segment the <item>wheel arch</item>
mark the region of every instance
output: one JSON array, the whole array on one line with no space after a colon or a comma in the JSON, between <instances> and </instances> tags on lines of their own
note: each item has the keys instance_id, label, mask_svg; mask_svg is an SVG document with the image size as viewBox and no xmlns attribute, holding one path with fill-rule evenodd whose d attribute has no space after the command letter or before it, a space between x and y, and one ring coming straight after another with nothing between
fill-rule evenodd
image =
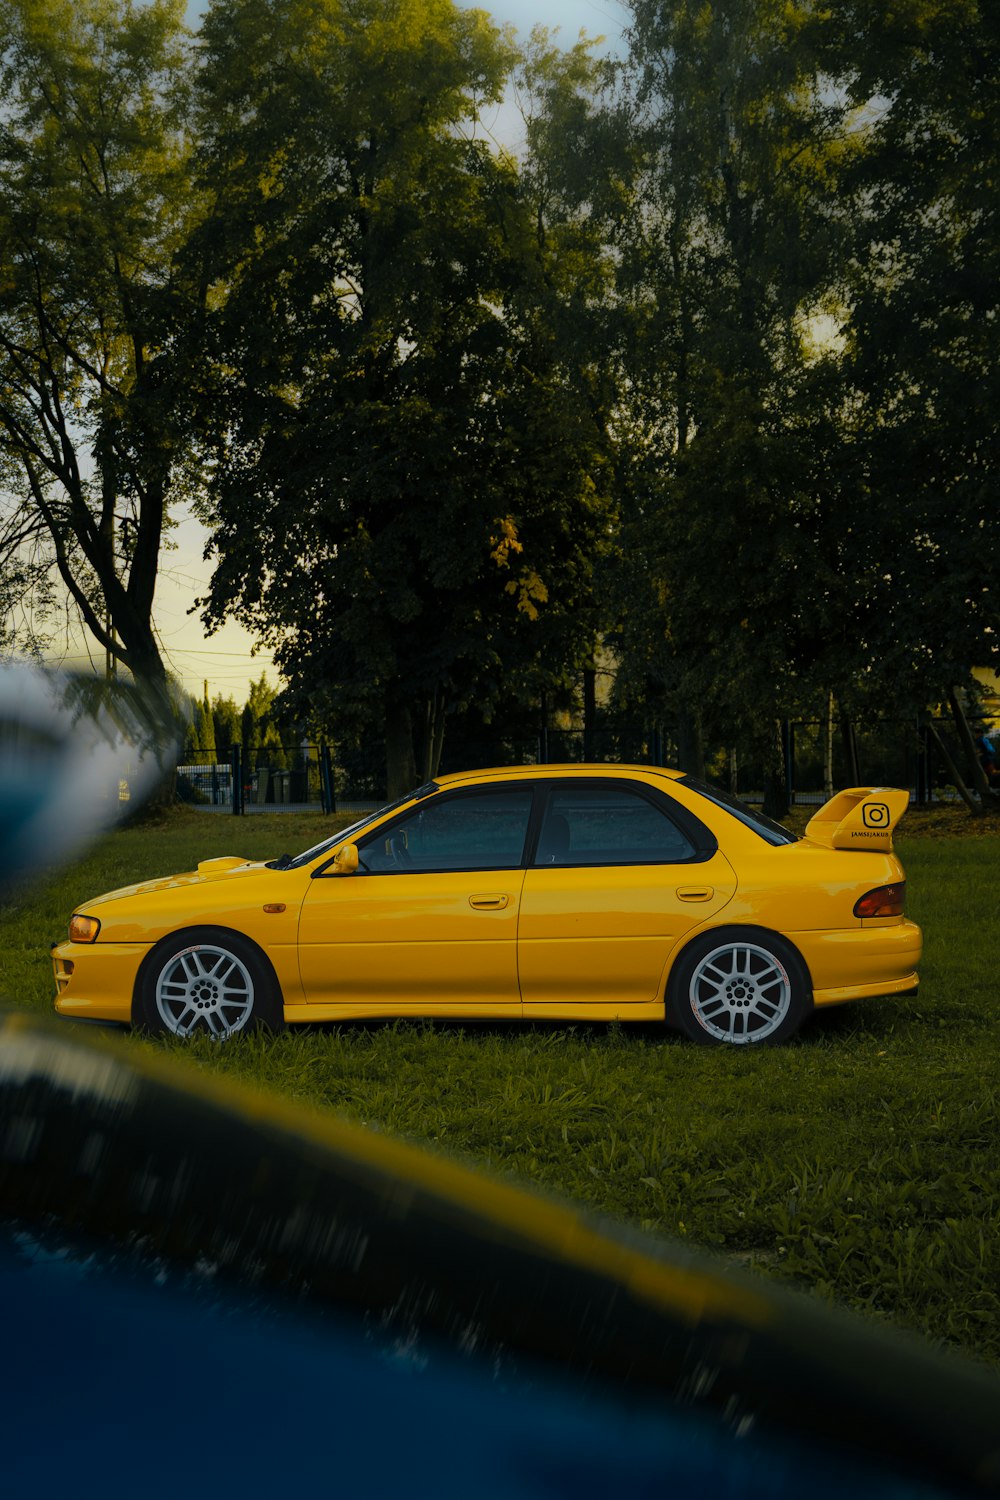
<instances>
[{"instance_id":1,"label":"wheel arch","mask_svg":"<svg viewBox=\"0 0 1000 1500\"><path fill-rule=\"evenodd\" d=\"M699 963L710 953L715 943L740 945L746 943L766 952L787 971L790 988L788 1007L784 1017L777 1022L773 1033L767 1030L755 1039L749 1038L744 1031L743 1041L751 1040L768 1045L772 1041L786 1041L815 1010L812 975L808 964L797 945L782 932L754 923L716 921L705 925L690 933L674 955L664 992L664 1021L667 1027L701 1043L707 1042L713 1029L703 1022L692 1025L691 1005L692 997L686 989ZM735 1042L738 1038L712 1035L715 1044Z\"/></svg>"},{"instance_id":2,"label":"wheel arch","mask_svg":"<svg viewBox=\"0 0 1000 1500\"><path fill-rule=\"evenodd\" d=\"M189 926L181 926L163 934L147 951L137 969L133 983L130 1010L132 1026L141 1025L141 994L146 975L166 945L191 934L193 941L211 939L237 939L254 950L254 955L263 967L269 981L273 986L282 1014L284 1010L284 995L277 973L269 956L259 943L242 931L222 925L206 923Z\"/></svg>"},{"instance_id":3,"label":"wheel arch","mask_svg":"<svg viewBox=\"0 0 1000 1500\"><path fill-rule=\"evenodd\" d=\"M778 939L779 944L790 949L801 966L811 1002L813 986L812 976L807 960L796 943L786 934L774 928L769 928L758 923L748 923L731 920L711 920L689 931L675 948L671 951L670 962L664 986L664 1000L669 1010L672 989L683 956L692 945L713 935L734 932L749 938L754 936L768 940Z\"/></svg>"}]
</instances>

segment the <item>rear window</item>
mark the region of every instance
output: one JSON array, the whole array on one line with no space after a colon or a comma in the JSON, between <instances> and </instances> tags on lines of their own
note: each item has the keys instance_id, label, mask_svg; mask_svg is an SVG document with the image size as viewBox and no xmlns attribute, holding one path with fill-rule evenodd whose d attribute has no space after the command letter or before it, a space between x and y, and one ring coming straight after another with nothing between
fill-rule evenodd
<instances>
[{"instance_id":1,"label":"rear window","mask_svg":"<svg viewBox=\"0 0 1000 1500\"><path fill-rule=\"evenodd\" d=\"M679 783L728 812L768 843L775 846L799 842L799 837L781 824L746 804L731 794L691 776L684 775Z\"/></svg>"},{"instance_id":2,"label":"rear window","mask_svg":"<svg viewBox=\"0 0 1000 1500\"><path fill-rule=\"evenodd\" d=\"M538 865L577 866L622 865L689 862L698 856L694 845L668 816L639 791L619 784L583 785L578 783L554 788L550 795L534 861Z\"/></svg>"}]
</instances>

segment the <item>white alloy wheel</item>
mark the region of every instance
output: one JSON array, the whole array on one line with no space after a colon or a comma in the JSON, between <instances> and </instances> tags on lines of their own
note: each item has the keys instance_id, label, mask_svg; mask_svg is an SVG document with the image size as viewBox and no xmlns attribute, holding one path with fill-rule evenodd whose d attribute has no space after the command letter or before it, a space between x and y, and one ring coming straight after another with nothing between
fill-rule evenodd
<instances>
[{"instance_id":1,"label":"white alloy wheel","mask_svg":"<svg viewBox=\"0 0 1000 1500\"><path fill-rule=\"evenodd\" d=\"M188 1037L201 1026L212 1038L223 1040L244 1028L254 1011L255 989L253 977L245 963L230 950L216 943L200 943L186 948L170 957L156 975L154 990L155 1008L164 1029L178 1037Z\"/></svg>"},{"instance_id":2,"label":"white alloy wheel","mask_svg":"<svg viewBox=\"0 0 1000 1500\"><path fill-rule=\"evenodd\" d=\"M714 1041L737 1044L756 1043L773 1037L787 1020L792 1007L793 989L789 973L774 953L756 943L728 940L709 951L696 963L687 986L687 997L692 1017Z\"/></svg>"}]
</instances>

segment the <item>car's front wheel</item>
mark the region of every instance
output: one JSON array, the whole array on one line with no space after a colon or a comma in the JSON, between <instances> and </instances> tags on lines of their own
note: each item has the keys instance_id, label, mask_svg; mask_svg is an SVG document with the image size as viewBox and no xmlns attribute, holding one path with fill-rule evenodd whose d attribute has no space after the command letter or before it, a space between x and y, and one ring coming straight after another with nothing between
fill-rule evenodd
<instances>
[{"instance_id":1,"label":"car's front wheel","mask_svg":"<svg viewBox=\"0 0 1000 1500\"><path fill-rule=\"evenodd\" d=\"M242 1031L263 1028L277 1031L283 1024L281 996L272 970L255 946L237 934L220 929L201 928L181 932L160 944L148 958L139 981L134 1012L136 1023L152 1033L189 1037L200 1030L220 1042Z\"/></svg>"},{"instance_id":2,"label":"car's front wheel","mask_svg":"<svg viewBox=\"0 0 1000 1500\"><path fill-rule=\"evenodd\" d=\"M680 955L669 982L667 1019L692 1039L705 1044L745 1044L777 1043L788 1039L798 1028L810 1007L810 988L807 970L795 949L777 934L754 928L720 928L694 939Z\"/></svg>"}]
</instances>

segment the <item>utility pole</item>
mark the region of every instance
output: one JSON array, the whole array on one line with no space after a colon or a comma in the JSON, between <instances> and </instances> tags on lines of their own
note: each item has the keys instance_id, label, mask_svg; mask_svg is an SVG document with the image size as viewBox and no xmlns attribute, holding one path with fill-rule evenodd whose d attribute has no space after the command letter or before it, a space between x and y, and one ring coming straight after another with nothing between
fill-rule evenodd
<instances>
[{"instance_id":1,"label":"utility pole","mask_svg":"<svg viewBox=\"0 0 1000 1500\"><path fill-rule=\"evenodd\" d=\"M117 677L117 661L112 648L109 644L106 648L106 682L109 683ZM105 623L106 632L113 641L114 635L114 628L112 622L110 609L106 606Z\"/></svg>"}]
</instances>

